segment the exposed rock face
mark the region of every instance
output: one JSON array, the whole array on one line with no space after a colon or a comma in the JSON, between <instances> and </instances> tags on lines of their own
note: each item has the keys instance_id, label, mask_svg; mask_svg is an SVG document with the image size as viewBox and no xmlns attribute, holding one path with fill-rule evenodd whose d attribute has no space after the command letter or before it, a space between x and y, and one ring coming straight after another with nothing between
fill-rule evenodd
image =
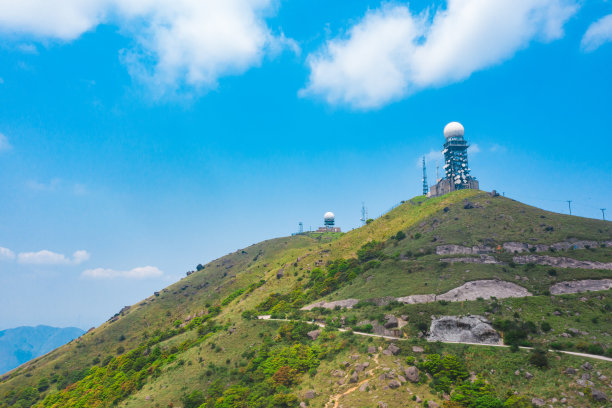
<instances>
[{"instance_id":1,"label":"exposed rock face","mask_svg":"<svg viewBox=\"0 0 612 408\"><path fill-rule=\"evenodd\" d=\"M313 390L307 390L304 395L304 399L312 399L316 397L316 392Z\"/></svg>"},{"instance_id":2,"label":"exposed rock face","mask_svg":"<svg viewBox=\"0 0 612 408\"><path fill-rule=\"evenodd\" d=\"M402 297L397 298L397 302L402 302L406 304L415 304L428 303L435 302L436 298L436 295L432 294L427 294L425 295L413 295Z\"/></svg>"},{"instance_id":3,"label":"exposed rock face","mask_svg":"<svg viewBox=\"0 0 612 408\"><path fill-rule=\"evenodd\" d=\"M577 293L591 291L598 291L607 290L612 288L612 279L601 279L599 280L584 280L561 282L551 286L550 291L552 295L564 294Z\"/></svg>"},{"instance_id":4,"label":"exposed rock face","mask_svg":"<svg viewBox=\"0 0 612 408\"><path fill-rule=\"evenodd\" d=\"M537 255L527 255L523 256L515 256L513 259L516 264L526 264L531 263L541 265L545 265L563 268L592 269L612 270L612 263L606 263L591 261L586 261L563 257L557 257Z\"/></svg>"},{"instance_id":5,"label":"exposed rock face","mask_svg":"<svg viewBox=\"0 0 612 408\"><path fill-rule=\"evenodd\" d=\"M484 254L491 253L493 249L492 247L484 245L482 246L478 246L468 247L456 245L443 245L436 247L436 255L446 255L469 254Z\"/></svg>"},{"instance_id":6,"label":"exposed rock face","mask_svg":"<svg viewBox=\"0 0 612 408\"><path fill-rule=\"evenodd\" d=\"M467 316L463 317L451 316L444 316L433 320L430 327L430 333L428 339L430 341L463 342L486 344L500 344L500 336L492 327L488 321L483 316Z\"/></svg>"},{"instance_id":7,"label":"exposed rock face","mask_svg":"<svg viewBox=\"0 0 612 408\"><path fill-rule=\"evenodd\" d=\"M446 258L440 259L440 262L448 262L453 263L457 262L466 263L489 264L500 264L502 263L490 255L481 255L477 258L475 257L453 258Z\"/></svg>"},{"instance_id":8,"label":"exposed rock face","mask_svg":"<svg viewBox=\"0 0 612 408\"><path fill-rule=\"evenodd\" d=\"M319 307L329 309L333 309L337 306L349 309L355 306L359 301L358 299L344 299L346 300L341 300L328 302L322 301L311 304L303 307L301 310L310 310L314 308Z\"/></svg>"},{"instance_id":9,"label":"exposed rock face","mask_svg":"<svg viewBox=\"0 0 612 408\"><path fill-rule=\"evenodd\" d=\"M502 244L502 246L505 251L513 253L515 252L522 253L520 252L525 252L529 250L528 244L517 242L507 242Z\"/></svg>"},{"instance_id":10,"label":"exposed rock face","mask_svg":"<svg viewBox=\"0 0 612 408\"><path fill-rule=\"evenodd\" d=\"M465 284L441 295L436 296L436 300L458 301L471 300L475 300L480 297L486 299L491 297L502 298L532 296L525 288L510 282L494 280L480 280L469 282Z\"/></svg>"},{"instance_id":11,"label":"exposed rock face","mask_svg":"<svg viewBox=\"0 0 612 408\"><path fill-rule=\"evenodd\" d=\"M454 301L475 300L480 297L486 299L491 297L502 298L532 296L525 288L510 282L495 280L479 280L470 282L437 296L433 294L427 295L414 295L397 298L397 302L402 302L407 304L428 303L434 302L438 300Z\"/></svg>"}]
</instances>

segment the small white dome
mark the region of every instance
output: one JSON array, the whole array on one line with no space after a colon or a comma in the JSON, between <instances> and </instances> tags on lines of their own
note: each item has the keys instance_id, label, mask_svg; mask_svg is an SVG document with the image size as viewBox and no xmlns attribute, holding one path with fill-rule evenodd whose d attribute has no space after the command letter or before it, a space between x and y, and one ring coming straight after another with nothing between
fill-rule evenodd
<instances>
[{"instance_id":1,"label":"small white dome","mask_svg":"<svg viewBox=\"0 0 612 408\"><path fill-rule=\"evenodd\" d=\"M445 138L456 137L463 137L464 135L464 127L458 122L450 122L445 126L444 130L444 134Z\"/></svg>"},{"instance_id":2,"label":"small white dome","mask_svg":"<svg viewBox=\"0 0 612 408\"><path fill-rule=\"evenodd\" d=\"M332 212L326 212L324 216L324 219L327 220L334 220L335 216Z\"/></svg>"}]
</instances>

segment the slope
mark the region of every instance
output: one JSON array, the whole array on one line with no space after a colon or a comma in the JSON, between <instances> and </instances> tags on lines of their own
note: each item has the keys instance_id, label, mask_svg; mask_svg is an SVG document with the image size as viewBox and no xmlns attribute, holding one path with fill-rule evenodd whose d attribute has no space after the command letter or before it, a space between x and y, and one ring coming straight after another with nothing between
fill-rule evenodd
<instances>
[{"instance_id":1,"label":"slope","mask_svg":"<svg viewBox=\"0 0 612 408\"><path fill-rule=\"evenodd\" d=\"M106 323L73 342L10 373L0 383L1 406L112 406L166 406L180 402L185 406L197 406L206 400L209 406L297 406L307 386L317 388L312 403L324 403L332 393L346 386L332 372L354 352L371 362L374 357L386 362L372 373L397 365L396 359L380 353L387 346L373 339L375 351L369 352L371 344L348 333L333 332L332 325L358 328L360 321L383 322L386 314L405 315L408 323L399 334L420 345L431 315L477 313L515 324L549 319L552 329L531 332L531 341L553 342L566 323L556 313L560 303L564 313L584 313L588 318L576 322L578 337L603 325L595 336L603 353L610 348L604 335L611 322L602 312L610 302L608 291L582 300L580 295L564 295L551 302L550 285L563 280L610 277L609 269L555 268L530 262L522 265L513 260L520 255L503 248L506 243L524 244L529 255L557 257L560 253L543 248L550 244L586 241L603 244L563 251L563 256L604 263L612 254L605 243L612 239L611 223L551 213L507 199L468 189L433 199L419 197L404 203L368 225L341 235L301 235L262 242L214 261L161 292L123 310ZM520 299L476 299L472 301L404 305L391 298L419 294L440 294L469 281L494 278L522 285L537 296ZM252 320L255 315L268 313L307 321L318 320L334 323L314 340L305 334L317 327ZM359 307L300 311L306 304L323 299L334 300L352 298L361 300ZM474 263L470 254L442 254L440 248L450 245L485 251L496 263ZM439 401L454 388L452 384L441 392L420 381L413 386L420 396ZM365 391L369 399L389 398L395 388L384 387L376 392ZM499 396L507 378L503 376L487 378ZM457 352L449 346L422 345L430 352ZM491 355L481 349L465 347L460 355ZM532 393L546 390L518 383L518 391ZM476 357L464 362L473 370L483 362ZM570 381L559 374L559 387L570 390ZM560 366L577 360L566 356L550 365ZM410 348L400 348L404 358L415 358ZM486 359L493 367L506 356ZM525 358L512 355L513 364L523 364ZM602 376L610 375L607 367L598 367ZM44 378L51 384L47 389L39 384Z\"/></svg>"}]
</instances>

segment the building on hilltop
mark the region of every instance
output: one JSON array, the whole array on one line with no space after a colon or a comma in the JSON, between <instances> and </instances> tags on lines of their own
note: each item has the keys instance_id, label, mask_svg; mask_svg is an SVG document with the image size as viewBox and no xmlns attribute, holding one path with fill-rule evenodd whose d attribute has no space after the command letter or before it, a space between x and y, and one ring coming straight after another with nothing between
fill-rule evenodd
<instances>
[{"instance_id":1,"label":"building on hilltop","mask_svg":"<svg viewBox=\"0 0 612 408\"><path fill-rule=\"evenodd\" d=\"M331 212L327 212L324 216L324 226L318 228L317 232L341 232L341 229L339 227L335 227L335 215Z\"/></svg>"},{"instance_id":2,"label":"building on hilltop","mask_svg":"<svg viewBox=\"0 0 612 408\"><path fill-rule=\"evenodd\" d=\"M428 197L434 197L446 194L452 191L463 189L479 189L479 184L478 180L470 175L470 170L468 166L468 157L467 152L469 145L467 141L464 137L464 128L459 122L451 122L445 126L444 131L445 140L443 153L445 162L443 166L445 177L438 180L436 184L429 189Z\"/></svg>"}]
</instances>

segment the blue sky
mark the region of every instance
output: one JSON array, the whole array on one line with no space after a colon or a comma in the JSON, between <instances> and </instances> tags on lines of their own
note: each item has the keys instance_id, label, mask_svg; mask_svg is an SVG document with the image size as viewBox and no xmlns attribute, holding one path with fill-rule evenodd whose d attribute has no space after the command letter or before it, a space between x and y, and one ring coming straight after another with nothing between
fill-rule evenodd
<instances>
[{"instance_id":1,"label":"blue sky","mask_svg":"<svg viewBox=\"0 0 612 408\"><path fill-rule=\"evenodd\" d=\"M189 0L172 2L116 0L66 1L49 9L43 0L0 1L0 278L0 329L22 325L46 324L87 328L100 324L124 305L132 304L175 281L194 266L264 239L291 234L302 220L306 228L320 226L325 211L332 210L344 231L358 226L362 200L372 217L421 192L419 157L427 155L431 183L446 123L460 120L473 147L469 164L484 190L498 189L509 197L553 211L567 212L567 200L572 200L573 214L601 219L600 207L612 209L612 162L609 158L612 75L612 3L562 0L514 1L457 0L446 2L421 1L385 3L353 0L349 2L245 0L200 2Z\"/></svg>"}]
</instances>

